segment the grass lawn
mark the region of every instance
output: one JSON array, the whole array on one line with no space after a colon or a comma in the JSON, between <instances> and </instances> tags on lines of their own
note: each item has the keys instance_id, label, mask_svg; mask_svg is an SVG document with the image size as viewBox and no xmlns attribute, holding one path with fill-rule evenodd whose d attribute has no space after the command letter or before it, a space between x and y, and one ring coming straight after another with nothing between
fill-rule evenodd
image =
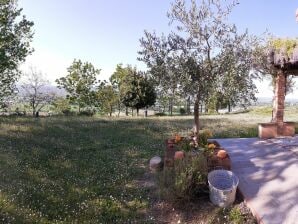
<instances>
[{"instance_id":1,"label":"grass lawn","mask_svg":"<svg viewBox=\"0 0 298 224\"><path fill-rule=\"evenodd\" d=\"M155 223L150 214L150 195L148 189L139 185L138 181L143 178L150 158L155 155L163 155L164 139L176 132L187 132L192 126L192 117L131 118L104 118L72 117L24 118L2 118L0 120L0 223L151 223ZM256 123L270 121L270 116L259 113L248 113L233 115L215 115L202 117L202 127L210 129L216 137L251 137L256 136Z\"/></svg>"}]
</instances>

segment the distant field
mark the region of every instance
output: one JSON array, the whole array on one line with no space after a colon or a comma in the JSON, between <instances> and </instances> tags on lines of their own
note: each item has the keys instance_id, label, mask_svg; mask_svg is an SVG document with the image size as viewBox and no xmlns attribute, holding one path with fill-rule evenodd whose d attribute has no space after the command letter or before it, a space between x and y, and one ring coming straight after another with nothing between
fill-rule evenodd
<instances>
[{"instance_id":1,"label":"distant field","mask_svg":"<svg viewBox=\"0 0 298 224\"><path fill-rule=\"evenodd\" d=\"M127 118L51 117L35 119L30 117L0 117L0 223L127 223L132 222L141 223L152 222L147 212L150 206L150 201L148 189L139 187L138 180L143 177L149 159L155 155L162 155L164 148L164 140L175 133L186 133L191 129L193 121L191 117L171 117ZM256 137L257 122L267 122L271 119L270 112L260 110L248 113L229 115L210 115L202 117L202 127L210 130L214 133L214 137ZM293 121L298 121L297 110L287 111L287 117Z\"/></svg>"}]
</instances>

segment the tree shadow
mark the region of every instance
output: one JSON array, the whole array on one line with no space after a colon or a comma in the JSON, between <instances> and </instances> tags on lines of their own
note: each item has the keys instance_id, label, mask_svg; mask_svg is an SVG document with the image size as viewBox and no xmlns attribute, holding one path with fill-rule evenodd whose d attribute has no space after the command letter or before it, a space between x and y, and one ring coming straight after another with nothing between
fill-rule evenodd
<instances>
[{"instance_id":1,"label":"tree shadow","mask_svg":"<svg viewBox=\"0 0 298 224\"><path fill-rule=\"evenodd\" d=\"M297 180L298 162L297 155L286 146L297 145L298 141L298 137L296 136L293 138L260 140L255 138L253 139L218 139L218 141L228 152L231 158L233 171L240 179L239 187L246 201L260 221L272 223L293 223L297 220L298 186Z\"/></svg>"},{"instance_id":2,"label":"tree shadow","mask_svg":"<svg viewBox=\"0 0 298 224\"><path fill-rule=\"evenodd\" d=\"M163 137L154 131L148 122L142 123L133 120L129 122L90 118L55 118L39 119L23 118L14 120L2 119L1 123L2 127L6 127L6 131L0 132L0 139L1 143L0 150L0 217L8 222L12 222L16 220L21 223L65 221L72 222L122 222L143 220L148 203L147 189L139 188L135 182L145 173L145 165L150 157L159 153L162 149Z\"/></svg>"}]
</instances>

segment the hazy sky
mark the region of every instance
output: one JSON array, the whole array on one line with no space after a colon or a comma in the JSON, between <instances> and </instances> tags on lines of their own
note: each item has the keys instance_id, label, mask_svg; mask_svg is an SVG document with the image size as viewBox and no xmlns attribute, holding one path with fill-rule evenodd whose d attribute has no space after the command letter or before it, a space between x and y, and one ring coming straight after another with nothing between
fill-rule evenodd
<instances>
[{"instance_id":1,"label":"hazy sky","mask_svg":"<svg viewBox=\"0 0 298 224\"><path fill-rule=\"evenodd\" d=\"M28 19L33 20L35 33L33 43L35 51L27 60L23 67L24 71L30 64L46 74L48 79L52 81L66 74L66 69L72 62L74 58L90 62L98 68L102 69L99 79L107 79L113 72L118 63L137 65L141 69L145 68L144 64L136 60L139 47L139 40L142 36L145 29L150 31L154 30L158 33L169 32L168 19L166 15L172 1L167 0L53 0L19 0L19 5ZM298 24L295 20L295 11L298 6L298 2L294 0L240 0L240 4L233 11L230 19L241 30L248 28L250 33L259 35L267 29L277 37L298 37ZM257 83L259 90L258 96L272 96L272 91L268 86L268 82ZM289 97L298 96L298 90Z\"/></svg>"}]
</instances>

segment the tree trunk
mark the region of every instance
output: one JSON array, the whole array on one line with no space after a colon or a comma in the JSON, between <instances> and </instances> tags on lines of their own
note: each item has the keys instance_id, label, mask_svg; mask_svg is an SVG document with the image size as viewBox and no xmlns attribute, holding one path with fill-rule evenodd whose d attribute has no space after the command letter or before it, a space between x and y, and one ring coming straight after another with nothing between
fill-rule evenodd
<instances>
[{"instance_id":1,"label":"tree trunk","mask_svg":"<svg viewBox=\"0 0 298 224\"><path fill-rule=\"evenodd\" d=\"M277 76L275 86L275 92L274 96L275 96L273 111L273 122L277 123L277 134L279 135L283 135L284 131L283 129L284 125L284 110L285 106L284 104L286 92L286 82L287 84L286 77L287 79L286 75L283 70L279 70Z\"/></svg>"},{"instance_id":2,"label":"tree trunk","mask_svg":"<svg viewBox=\"0 0 298 224\"><path fill-rule=\"evenodd\" d=\"M128 107L125 107L125 113L127 117L128 115Z\"/></svg>"},{"instance_id":3,"label":"tree trunk","mask_svg":"<svg viewBox=\"0 0 298 224\"><path fill-rule=\"evenodd\" d=\"M169 100L169 111L171 117L173 114L173 100L171 97Z\"/></svg>"},{"instance_id":4,"label":"tree trunk","mask_svg":"<svg viewBox=\"0 0 298 224\"><path fill-rule=\"evenodd\" d=\"M230 114L231 110L231 105L229 101L228 106L228 111Z\"/></svg>"},{"instance_id":5,"label":"tree trunk","mask_svg":"<svg viewBox=\"0 0 298 224\"><path fill-rule=\"evenodd\" d=\"M32 116L35 117L36 115L36 109L34 105L32 107Z\"/></svg>"},{"instance_id":6,"label":"tree trunk","mask_svg":"<svg viewBox=\"0 0 298 224\"><path fill-rule=\"evenodd\" d=\"M122 103L118 102L118 118L120 116L121 108L121 104Z\"/></svg>"},{"instance_id":7,"label":"tree trunk","mask_svg":"<svg viewBox=\"0 0 298 224\"><path fill-rule=\"evenodd\" d=\"M171 99L169 98L168 112L170 115L171 113Z\"/></svg>"},{"instance_id":8,"label":"tree trunk","mask_svg":"<svg viewBox=\"0 0 298 224\"><path fill-rule=\"evenodd\" d=\"M219 108L221 107L219 103L216 103L215 108L216 113L219 113Z\"/></svg>"},{"instance_id":9,"label":"tree trunk","mask_svg":"<svg viewBox=\"0 0 298 224\"><path fill-rule=\"evenodd\" d=\"M111 105L110 108L110 118L112 115L113 107ZM118 114L118 116L119 116L119 115Z\"/></svg>"},{"instance_id":10,"label":"tree trunk","mask_svg":"<svg viewBox=\"0 0 298 224\"><path fill-rule=\"evenodd\" d=\"M194 116L195 128L194 132L198 134L200 129L199 122L199 94L197 94L194 106Z\"/></svg>"},{"instance_id":11,"label":"tree trunk","mask_svg":"<svg viewBox=\"0 0 298 224\"><path fill-rule=\"evenodd\" d=\"M147 117L148 116L148 112L147 109L149 108L146 107L144 112L144 116Z\"/></svg>"},{"instance_id":12,"label":"tree trunk","mask_svg":"<svg viewBox=\"0 0 298 224\"><path fill-rule=\"evenodd\" d=\"M191 114L190 107L190 95L187 99L187 108L186 106L187 110L187 114L190 115Z\"/></svg>"},{"instance_id":13,"label":"tree trunk","mask_svg":"<svg viewBox=\"0 0 298 224\"><path fill-rule=\"evenodd\" d=\"M134 109L132 107L132 118L134 115Z\"/></svg>"},{"instance_id":14,"label":"tree trunk","mask_svg":"<svg viewBox=\"0 0 298 224\"><path fill-rule=\"evenodd\" d=\"M137 110L137 116L139 116L139 108L135 109Z\"/></svg>"}]
</instances>

